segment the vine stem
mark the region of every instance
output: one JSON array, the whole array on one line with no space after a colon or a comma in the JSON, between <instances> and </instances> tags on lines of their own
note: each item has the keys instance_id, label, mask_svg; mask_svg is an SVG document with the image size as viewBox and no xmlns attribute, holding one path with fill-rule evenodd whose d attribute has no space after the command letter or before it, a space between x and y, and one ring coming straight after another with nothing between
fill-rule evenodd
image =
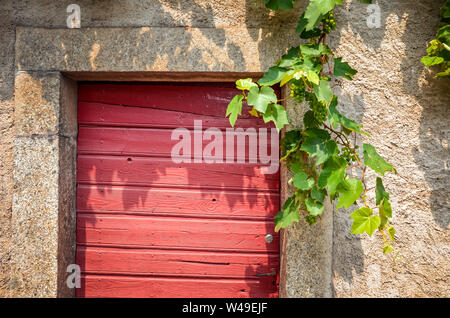
<instances>
[{"instance_id":1,"label":"vine stem","mask_svg":"<svg viewBox=\"0 0 450 318\"><path fill-rule=\"evenodd\" d=\"M302 79L305 85L309 90L313 90L313 88L309 87L306 82L303 76L301 76Z\"/></svg>"},{"instance_id":2,"label":"vine stem","mask_svg":"<svg viewBox=\"0 0 450 318\"><path fill-rule=\"evenodd\" d=\"M277 100L277 102L282 102L287 100L291 98L292 97L288 97L281 99Z\"/></svg>"},{"instance_id":3,"label":"vine stem","mask_svg":"<svg viewBox=\"0 0 450 318\"><path fill-rule=\"evenodd\" d=\"M327 129L334 133L342 142L344 146L346 146L350 148L352 147L349 147L348 138L347 141L343 140L342 137L342 133L340 133L336 131L330 127L329 127L324 123L323 122L323 126ZM346 138L345 135L344 138Z\"/></svg>"},{"instance_id":4,"label":"vine stem","mask_svg":"<svg viewBox=\"0 0 450 318\"><path fill-rule=\"evenodd\" d=\"M363 193L361 197L366 207L369 208L368 204L367 203L365 198L366 198L367 189L365 181L364 177L365 179L366 166L364 166L362 174L361 181L363 183L363 187L364 189ZM361 164L358 159L359 166Z\"/></svg>"},{"instance_id":5,"label":"vine stem","mask_svg":"<svg viewBox=\"0 0 450 318\"><path fill-rule=\"evenodd\" d=\"M357 162L356 164L351 166L346 169L347 170L354 167L358 167L359 166L362 170L361 183L362 181L363 187L363 193L361 196L362 201L363 199L364 204L368 209L369 207L366 201L367 188L365 180L366 166L362 165L362 164L357 153L355 148L351 147L350 142L346 136L340 132L338 132L325 124L323 124L323 126L333 132L342 142L344 146L345 146L351 151L355 158ZM344 136L345 140L342 138Z\"/></svg>"},{"instance_id":6,"label":"vine stem","mask_svg":"<svg viewBox=\"0 0 450 318\"><path fill-rule=\"evenodd\" d=\"M365 181L366 166L363 166L360 161L357 153L355 147L351 147L350 143L347 137L343 134L336 131L330 127L323 123L323 126L333 132L341 141L353 154L357 162L357 164L350 166L346 170L359 166L362 170L361 181L363 185L363 193L361 197L366 207L369 208L369 207L366 201L367 187ZM326 34L324 31L319 38L318 43L322 42L326 46ZM321 62L322 68L321 73L323 76L323 70L326 57L325 53L321 58ZM355 132L354 144L356 147L356 134ZM326 61L329 70L331 69L328 61ZM306 86L307 85L304 79L303 80ZM384 237L384 233L382 232L382 233Z\"/></svg>"},{"instance_id":7,"label":"vine stem","mask_svg":"<svg viewBox=\"0 0 450 318\"><path fill-rule=\"evenodd\" d=\"M382 236L384 243L389 244L387 245L391 246L390 242L385 233L383 229L379 228L379 230L382 235Z\"/></svg>"}]
</instances>

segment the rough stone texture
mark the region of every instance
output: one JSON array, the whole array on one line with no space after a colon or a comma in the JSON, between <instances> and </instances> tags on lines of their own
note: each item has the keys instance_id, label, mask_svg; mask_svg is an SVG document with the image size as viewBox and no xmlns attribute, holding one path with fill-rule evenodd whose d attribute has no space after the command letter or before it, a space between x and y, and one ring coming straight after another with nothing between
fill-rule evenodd
<instances>
[{"instance_id":1,"label":"rough stone texture","mask_svg":"<svg viewBox=\"0 0 450 318\"><path fill-rule=\"evenodd\" d=\"M11 260L11 295L15 297L56 297L56 289L58 230L58 195L59 151L58 138L51 136L47 138L39 137L20 137L15 139L14 146L15 151L14 158L14 174L15 188L13 201Z\"/></svg>"},{"instance_id":2,"label":"rough stone texture","mask_svg":"<svg viewBox=\"0 0 450 318\"><path fill-rule=\"evenodd\" d=\"M9 3L0 2L0 154L0 255L0 297L8 297L9 293L10 271L10 249L12 192L13 190L13 155L12 148L14 133L13 135L14 91L14 47L15 35L12 8Z\"/></svg>"},{"instance_id":3,"label":"rough stone texture","mask_svg":"<svg viewBox=\"0 0 450 318\"><path fill-rule=\"evenodd\" d=\"M450 297L449 235L448 226L450 216L449 155L448 141L450 92L448 79L437 79L418 61L425 53L426 43L433 38L439 19L439 6L445 1L429 0L380 1L382 24L380 29L368 29L366 6L355 0L348 0L337 10L338 30L330 37L333 48L359 71L354 82L345 82L340 90L340 109L353 118L363 122L366 130L374 136L369 141L398 169L399 175L387 175L385 184L392 197L399 252L395 264L381 253L379 239L349 235L351 210L341 210L329 213L318 227L310 229L302 222L286 232L287 274L286 296L313 296L358 297L385 296L408 297ZM58 211L63 206L70 206L74 202L55 202L52 198L56 193L43 193L47 198L23 190L26 185L47 187L56 185L57 192L71 191L70 176L61 174L59 179L52 178L51 163L58 171L62 161L53 155L46 162L34 162L33 158L56 152L63 147L62 136L50 143L47 137L20 137L15 140L16 158L14 162L25 170L49 172L45 179L31 179L23 173L16 174L17 189L13 190L14 80L14 55L17 70L129 71L136 70L179 70L190 67L199 71L263 71L285 50L299 41L296 36L284 36L279 30L294 28L298 12L269 13L253 1L192 1L130 1L77 1L82 9L82 30L67 30L65 7L68 3L57 1L5 0L0 3L0 189L0 297L9 295L8 284L12 286L13 295L56 296L57 247L52 241L46 249L38 248L32 255L23 253L24 243L16 240L21 237L33 244L39 245L57 237L58 217L53 213L48 214L50 237L26 237L18 230L29 231L39 225L45 230L44 220L31 221L32 217L26 212L15 214L11 225L12 191L35 198L42 208L29 206L27 212L43 216L50 207ZM32 259L38 259L45 254L49 258L37 264L26 263ZM40 278L48 283L40 291L35 288ZM39 123L22 124L26 129L39 128ZM72 158L73 153L63 151L65 158ZM15 237L10 254L11 231ZM297 115L292 126L301 125ZM38 105L50 106L44 98ZM291 117L302 111L290 110ZM369 174L369 183L374 183L374 176ZM36 278L24 280L25 274ZM16 41L16 24L26 28L18 28ZM68 149L74 146L67 140Z\"/></svg>"},{"instance_id":4,"label":"rough stone texture","mask_svg":"<svg viewBox=\"0 0 450 318\"><path fill-rule=\"evenodd\" d=\"M67 265L74 263L75 249L76 135L77 131L76 102L77 88L76 83L63 77L57 72L26 72L20 71L16 74L15 85L15 101L14 184L12 215L10 297L59 297L73 296L73 291L66 287L65 281Z\"/></svg>"},{"instance_id":5,"label":"rough stone texture","mask_svg":"<svg viewBox=\"0 0 450 318\"><path fill-rule=\"evenodd\" d=\"M300 11L287 11L275 14L267 10L262 2L250 0L148 0L141 1L123 0L105 0L99 1L85 0L69 2L65 1L52 1L20 0L9 7L15 9L17 25L66 28L66 6L71 3L77 3L81 8L81 27L129 27L150 26L177 27L192 26L206 28L224 28L245 26L255 28L284 25L291 28L296 26ZM297 7L303 6L302 1L298 2Z\"/></svg>"},{"instance_id":6,"label":"rough stone texture","mask_svg":"<svg viewBox=\"0 0 450 318\"><path fill-rule=\"evenodd\" d=\"M0 157L0 297L5 297L9 295L10 248L11 220L11 212L13 185L12 177L13 165L13 154L12 150L13 136L13 109L14 105L11 100L0 100L0 153L2 154Z\"/></svg>"},{"instance_id":7,"label":"rough stone texture","mask_svg":"<svg viewBox=\"0 0 450 318\"><path fill-rule=\"evenodd\" d=\"M60 75L56 73L42 75L38 74L32 74L29 72L20 72L16 75L15 84L15 91L20 93L15 96L15 132L16 136L23 136L53 134L58 133L59 129L59 79Z\"/></svg>"},{"instance_id":8,"label":"rough stone texture","mask_svg":"<svg viewBox=\"0 0 450 318\"><path fill-rule=\"evenodd\" d=\"M448 144L450 127L449 114L450 96L449 79L434 79L432 73L419 62L421 56L425 55L425 48L436 32L439 19L439 7L445 1L379 1L382 15L382 24L380 29L368 29L364 18L366 7L352 3L352 10L338 10L337 21L346 21L332 39L337 52L355 65L359 72L353 82L346 82L340 93L341 108L350 116L363 122L365 128L373 137L363 139L371 142L383 156L397 168L398 175L388 174L385 179L386 188L391 194L394 217L393 223L397 230L397 247L399 254L394 263L391 257L385 257L380 251L381 238L358 237L349 234L350 222L348 215L351 211L340 210L335 212L333 251L333 290L336 297L369 297L378 296L407 297L450 297L449 233L448 226L450 216L449 151ZM376 182L373 173L368 176L369 188ZM372 195L368 200L374 204L374 199Z\"/></svg>"},{"instance_id":9,"label":"rough stone texture","mask_svg":"<svg viewBox=\"0 0 450 318\"><path fill-rule=\"evenodd\" d=\"M228 29L206 28L162 28L158 27L124 28L56 29L22 28L17 28L16 41L16 66L20 70L46 71L50 70L67 71L200 71L231 72L258 72L271 66L279 55L283 54L286 48L299 42L291 28L288 34L285 29L256 29L234 28ZM251 33L270 34L270 36L254 39Z\"/></svg>"}]
</instances>

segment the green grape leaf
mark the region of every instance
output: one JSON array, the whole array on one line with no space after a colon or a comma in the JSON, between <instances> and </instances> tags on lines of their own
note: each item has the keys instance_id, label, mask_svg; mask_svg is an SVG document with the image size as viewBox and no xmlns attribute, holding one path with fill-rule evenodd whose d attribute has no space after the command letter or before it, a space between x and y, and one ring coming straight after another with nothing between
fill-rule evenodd
<instances>
[{"instance_id":1,"label":"green grape leaf","mask_svg":"<svg viewBox=\"0 0 450 318\"><path fill-rule=\"evenodd\" d=\"M290 70L286 72L281 80L280 86L284 86L288 82L295 78L296 80L300 80L302 78L306 77L310 82L315 84L319 84L319 77L317 73L318 72L317 68L311 60L305 59L301 64L295 65L295 70Z\"/></svg>"},{"instance_id":2,"label":"green grape leaf","mask_svg":"<svg viewBox=\"0 0 450 318\"><path fill-rule=\"evenodd\" d=\"M329 82L326 80L320 80L320 81L319 85L315 85L314 88L314 92L318 100L324 102L328 105L331 100L332 100L333 96L333 95L330 85L329 87Z\"/></svg>"},{"instance_id":3,"label":"green grape leaf","mask_svg":"<svg viewBox=\"0 0 450 318\"><path fill-rule=\"evenodd\" d=\"M295 1L296 0L263 0L263 1L265 4L266 8L276 11L280 9L285 10L289 10L293 8Z\"/></svg>"},{"instance_id":4,"label":"green grape leaf","mask_svg":"<svg viewBox=\"0 0 450 318\"><path fill-rule=\"evenodd\" d=\"M383 201L381 200L385 199L389 200L389 193L385 191L385 189L383 185L382 180L380 177L377 177L376 180L376 190L375 188L376 196L376 205L378 205Z\"/></svg>"},{"instance_id":5,"label":"green grape leaf","mask_svg":"<svg viewBox=\"0 0 450 318\"><path fill-rule=\"evenodd\" d=\"M250 111L247 112L252 116L255 117L259 117L259 114L257 110L253 107L252 108Z\"/></svg>"},{"instance_id":6,"label":"green grape leaf","mask_svg":"<svg viewBox=\"0 0 450 318\"><path fill-rule=\"evenodd\" d=\"M244 96L242 95L235 95L228 105L226 112L226 118L229 114L229 120L232 127L234 127L236 121L238 116L242 114L242 103Z\"/></svg>"},{"instance_id":7,"label":"green grape leaf","mask_svg":"<svg viewBox=\"0 0 450 318\"><path fill-rule=\"evenodd\" d=\"M428 45L427 50L428 55L421 58L421 62L425 65L429 67L436 65L441 65L441 71L435 74L435 77L450 77L450 1L447 1L443 7L441 7L441 25L436 34L436 39L432 40Z\"/></svg>"},{"instance_id":8,"label":"green grape leaf","mask_svg":"<svg viewBox=\"0 0 450 318\"><path fill-rule=\"evenodd\" d=\"M357 210L350 214L350 216L353 220L351 231L352 234L361 234L365 232L370 236L372 236L373 232L379 227L380 223L380 217L377 215L373 216L373 212L370 208L364 207Z\"/></svg>"},{"instance_id":9,"label":"green grape leaf","mask_svg":"<svg viewBox=\"0 0 450 318\"><path fill-rule=\"evenodd\" d=\"M380 228L384 228L388 223L390 218L392 217L392 213L391 206L388 200L384 198L379 206L380 225L379 226Z\"/></svg>"},{"instance_id":10,"label":"green grape leaf","mask_svg":"<svg viewBox=\"0 0 450 318\"><path fill-rule=\"evenodd\" d=\"M436 54L435 53L439 48L440 42L439 42L436 40L432 40L428 45L427 49L427 53L430 55Z\"/></svg>"},{"instance_id":11,"label":"green grape leaf","mask_svg":"<svg viewBox=\"0 0 450 318\"><path fill-rule=\"evenodd\" d=\"M236 88L240 90L248 90L252 87L257 87L259 86L255 83L253 81L251 78L248 78L244 79L240 79L236 81Z\"/></svg>"},{"instance_id":12,"label":"green grape leaf","mask_svg":"<svg viewBox=\"0 0 450 318\"><path fill-rule=\"evenodd\" d=\"M333 156L327 160L324 164L323 168L319 176L318 183L319 188L323 188L327 186L329 191L330 195L335 195L337 186L342 182L344 178L347 165L347 161L341 157Z\"/></svg>"},{"instance_id":13,"label":"green grape leaf","mask_svg":"<svg viewBox=\"0 0 450 318\"><path fill-rule=\"evenodd\" d=\"M386 199L383 199L382 203L381 207L382 206L383 213L389 218L392 218L392 210L389 200L385 198Z\"/></svg>"},{"instance_id":14,"label":"green grape leaf","mask_svg":"<svg viewBox=\"0 0 450 318\"><path fill-rule=\"evenodd\" d=\"M395 227L390 226L388 229L389 236L392 242L394 242L395 238L395 234L396 232L394 228Z\"/></svg>"},{"instance_id":15,"label":"green grape leaf","mask_svg":"<svg viewBox=\"0 0 450 318\"><path fill-rule=\"evenodd\" d=\"M301 70L305 71L310 70L315 72L318 73L321 71L322 67L321 63L313 60L312 58L308 57L304 57L303 60L300 61L294 65L292 66L297 70Z\"/></svg>"},{"instance_id":16,"label":"green grape leaf","mask_svg":"<svg viewBox=\"0 0 450 318\"><path fill-rule=\"evenodd\" d=\"M446 25L438 29L437 35L436 36L436 40L449 46L450 46L450 24L448 25Z\"/></svg>"},{"instance_id":17,"label":"green grape leaf","mask_svg":"<svg viewBox=\"0 0 450 318\"><path fill-rule=\"evenodd\" d=\"M322 30L320 28L316 27L311 30L307 31L305 30L301 32L300 37L300 38L305 39L309 39L313 38L318 37L322 34Z\"/></svg>"},{"instance_id":18,"label":"green grape leaf","mask_svg":"<svg viewBox=\"0 0 450 318\"><path fill-rule=\"evenodd\" d=\"M383 253L386 254L391 253L392 251L392 246L388 245L387 245L383 247Z\"/></svg>"},{"instance_id":19,"label":"green grape leaf","mask_svg":"<svg viewBox=\"0 0 450 318\"><path fill-rule=\"evenodd\" d=\"M372 0L359 0L361 3L370 4L372 3Z\"/></svg>"},{"instance_id":20,"label":"green grape leaf","mask_svg":"<svg viewBox=\"0 0 450 318\"><path fill-rule=\"evenodd\" d=\"M295 174L293 178L293 182L294 186L301 190L310 190L314 184L315 183L314 179L309 177L306 173L302 172L299 172Z\"/></svg>"},{"instance_id":21,"label":"green grape leaf","mask_svg":"<svg viewBox=\"0 0 450 318\"><path fill-rule=\"evenodd\" d=\"M348 208L360 197L364 190L362 182L359 180L350 178L350 179L345 180L339 184L336 190L342 195L338 197L337 209L343 207Z\"/></svg>"},{"instance_id":22,"label":"green grape leaf","mask_svg":"<svg viewBox=\"0 0 450 318\"><path fill-rule=\"evenodd\" d=\"M318 24L321 19L323 15L334 9L335 5L338 4L342 5L342 0L310 0L309 4L304 13L304 18L308 21L305 27L306 31L311 30Z\"/></svg>"},{"instance_id":23,"label":"green grape leaf","mask_svg":"<svg viewBox=\"0 0 450 318\"><path fill-rule=\"evenodd\" d=\"M310 226L316 223L317 221L317 217L315 216L311 216L310 214L306 214L308 215L305 215L305 220Z\"/></svg>"},{"instance_id":24,"label":"green grape leaf","mask_svg":"<svg viewBox=\"0 0 450 318\"><path fill-rule=\"evenodd\" d=\"M316 57L321 56L327 54L332 54L331 50L327 45L312 43L313 44L308 44L300 45L300 51L303 57Z\"/></svg>"},{"instance_id":25,"label":"green grape leaf","mask_svg":"<svg viewBox=\"0 0 450 318\"><path fill-rule=\"evenodd\" d=\"M299 172L303 172L305 169L305 168L302 161L300 160L299 160L291 163L289 167L291 171L295 174Z\"/></svg>"},{"instance_id":26,"label":"green grape leaf","mask_svg":"<svg viewBox=\"0 0 450 318\"><path fill-rule=\"evenodd\" d=\"M322 214L324 207L323 203L317 202L310 198L307 198L305 201L306 210L308 211L311 216L317 216L321 214Z\"/></svg>"},{"instance_id":27,"label":"green grape leaf","mask_svg":"<svg viewBox=\"0 0 450 318\"><path fill-rule=\"evenodd\" d=\"M304 19L307 21L305 25L304 30L308 31L313 29L313 28L317 26L322 17L321 9L315 0L310 0L309 4L304 13Z\"/></svg>"},{"instance_id":28,"label":"green grape leaf","mask_svg":"<svg viewBox=\"0 0 450 318\"><path fill-rule=\"evenodd\" d=\"M443 57L437 56L425 56L421 58L421 62L426 66L431 66L443 63L445 61Z\"/></svg>"},{"instance_id":29,"label":"green grape leaf","mask_svg":"<svg viewBox=\"0 0 450 318\"><path fill-rule=\"evenodd\" d=\"M347 62L342 62L342 57L340 57L334 59L334 63L333 74L337 77L344 77L350 80L353 80L353 76L358 72L350 66Z\"/></svg>"},{"instance_id":30,"label":"green grape leaf","mask_svg":"<svg viewBox=\"0 0 450 318\"><path fill-rule=\"evenodd\" d=\"M264 86L259 89L256 87L251 87L249 91L248 98L248 105L254 106L256 110L257 110L262 113L265 113L269 103L276 103L277 101L277 97L274 91L271 87Z\"/></svg>"},{"instance_id":31,"label":"green grape leaf","mask_svg":"<svg viewBox=\"0 0 450 318\"><path fill-rule=\"evenodd\" d=\"M314 186L311 191L311 198L319 202L323 203L324 200L327 194L327 191L324 189L320 189L319 187L315 186Z\"/></svg>"},{"instance_id":32,"label":"green grape leaf","mask_svg":"<svg viewBox=\"0 0 450 318\"><path fill-rule=\"evenodd\" d=\"M297 45L297 47L293 47L289 49L287 53L283 55L281 59L278 61L277 65L280 67L289 67L300 61L300 49Z\"/></svg>"},{"instance_id":33,"label":"green grape leaf","mask_svg":"<svg viewBox=\"0 0 450 318\"><path fill-rule=\"evenodd\" d=\"M295 70L288 70L290 71L286 72L281 80L280 85L281 87L285 85L287 83L294 78L294 75L299 71Z\"/></svg>"},{"instance_id":34,"label":"green grape leaf","mask_svg":"<svg viewBox=\"0 0 450 318\"><path fill-rule=\"evenodd\" d=\"M334 95L329 107L328 118L329 122L335 130L338 126L338 124L342 125L345 128L349 130L369 136L371 136L369 134L361 130L362 128L362 124L358 124L354 121L348 118L343 115L336 109L338 102L337 96Z\"/></svg>"},{"instance_id":35,"label":"green grape leaf","mask_svg":"<svg viewBox=\"0 0 450 318\"><path fill-rule=\"evenodd\" d=\"M328 132L324 130L316 128L310 128L305 131L306 136L301 146L300 150L307 152L311 157L317 156L316 161L316 165L322 164L332 156L338 154L339 151L336 142L332 140L330 140L330 136Z\"/></svg>"},{"instance_id":36,"label":"green grape leaf","mask_svg":"<svg viewBox=\"0 0 450 318\"><path fill-rule=\"evenodd\" d=\"M321 123L318 121L317 120L312 110L308 110L305 114L303 118L303 121L305 128L315 128L319 127Z\"/></svg>"},{"instance_id":37,"label":"green grape leaf","mask_svg":"<svg viewBox=\"0 0 450 318\"><path fill-rule=\"evenodd\" d=\"M450 19L450 1L448 0L447 0L443 7L441 7L441 12L442 20L440 21L445 22L450 22L445 20Z\"/></svg>"},{"instance_id":38,"label":"green grape leaf","mask_svg":"<svg viewBox=\"0 0 450 318\"><path fill-rule=\"evenodd\" d=\"M315 72L311 70L307 70L306 72L306 76L309 82L314 83L314 84L318 85L320 81L319 75Z\"/></svg>"},{"instance_id":39,"label":"green grape leaf","mask_svg":"<svg viewBox=\"0 0 450 318\"><path fill-rule=\"evenodd\" d=\"M289 124L287 114L284 107L280 105L276 104L269 104L268 108L267 108L265 113L263 115L263 119L265 123L272 121L274 122L277 129L279 132L285 125Z\"/></svg>"},{"instance_id":40,"label":"green grape leaf","mask_svg":"<svg viewBox=\"0 0 450 318\"><path fill-rule=\"evenodd\" d=\"M387 219L392 217L392 211L391 206L389 200L389 193L385 191L381 178L377 177L376 182L376 190L375 188L376 196L376 203L379 207L380 224L380 228L384 228L389 221L389 219Z\"/></svg>"},{"instance_id":41,"label":"green grape leaf","mask_svg":"<svg viewBox=\"0 0 450 318\"><path fill-rule=\"evenodd\" d=\"M303 13L299 19L298 22L295 32L300 34L303 33L306 28L306 27L308 24L308 19L305 18L305 13Z\"/></svg>"},{"instance_id":42,"label":"green grape leaf","mask_svg":"<svg viewBox=\"0 0 450 318\"><path fill-rule=\"evenodd\" d=\"M369 144L364 143L363 145L363 149L364 161L365 165L369 167L375 171L376 172L384 176L385 171L390 171L390 172L394 170L393 166L388 163L378 154L373 146Z\"/></svg>"},{"instance_id":43,"label":"green grape leaf","mask_svg":"<svg viewBox=\"0 0 450 318\"><path fill-rule=\"evenodd\" d=\"M262 78L258 80L258 84L262 86L271 86L275 84L279 83L288 70L284 68L277 66L272 66L274 67L270 67L268 71L264 73L264 74Z\"/></svg>"},{"instance_id":44,"label":"green grape leaf","mask_svg":"<svg viewBox=\"0 0 450 318\"><path fill-rule=\"evenodd\" d=\"M283 206L282 211L278 212L276 216L275 217L275 231L278 232L281 228L285 228L289 226L293 223L299 221L299 204L295 201L295 197L291 197L286 200L286 201Z\"/></svg>"},{"instance_id":45,"label":"green grape leaf","mask_svg":"<svg viewBox=\"0 0 450 318\"><path fill-rule=\"evenodd\" d=\"M297 151L300 145L300 141L302 140L302 136L300 130L291 130L286 132L281 142L282 146L282 156L283 158L287 157L290 153Z\"/></svg>"}]
</instances>

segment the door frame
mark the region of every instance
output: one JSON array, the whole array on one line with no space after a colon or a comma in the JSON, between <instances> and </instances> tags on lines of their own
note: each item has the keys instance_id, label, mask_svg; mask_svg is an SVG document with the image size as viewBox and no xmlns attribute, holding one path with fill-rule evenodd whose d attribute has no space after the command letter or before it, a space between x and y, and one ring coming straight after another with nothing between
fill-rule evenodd
<instances>
[{"instance_id":1,"label":"door frame","mask_svg":"<svg viewBox=\"0 0 450 318\"><path fill-rule=\"evenodd\" d=\"M28 143L22 141L24 136L17 134L15 141L15 178L21 185L15 195L15 203L21 203L30 192L44 193L42 198L46 207L47 218L43 224L37 224L34 231L36 235L47 237L48 241L44 248L52 247L53 251L43 258L38 259L37 263L52 263L47 273L42 277L38 277L37 286L44 284L51 292L46 294L36 294L40 297L49 295L53 297L75 297L75 289L68 288L66 282L71 272L67 272L68 265L75 264L76 246L76 167L78 123L77 117L78 97L78 82L234 82L240 78L259 79L263 74L259 72L52 72L43 76L39 73L20 71L16 75L15 94L20 97L24 95L34 83L39 82L38 89L50 91L45 95L54 95L56 107L55 112L54 134L48 135L44 145L40 144L36 134L32 135ZM279 296L284 298L286 285L285 230L280 232L280 245ZM286 198L286 168L280 164L280 207ZM48 174L48 182L43 184L29 183L25 182L26 174ZM26 166L20 165L20 157L30 157L29 149L36 149L31 153L33 163L43 163L36 165ZM34 272L24 272L21 277L25 282ZM285 97L285 88L281 88L281 98ZM21 204L15 204L13 209L19 209ZM40 211L36 210L31 212L40 215ZM29 118L32 122L37 119Z\"/></svg>"},{"instance_id":2,"label":"door frame","mask_svg":"<svg viewBox=\"0 0 450 318\"><path fill-rule=\"evenodd\" d=\"M263 76L263 73L255 72L244 72L244 73L230 72L131 72L62 72L62 76L70 81L71 85L76 85L72 89L77 91L75 107L78 109L78 87L79 83L125 83L127 84L142 83L176 83L180 84L193 82L200 83L234 83L241 78L251 78L256 81ZM284 230L281 228L279 238L279 259L276 280L278 291L278 297L281 297L281 287L285 287L286 272L281 270L285 267L285 254L282 249L285 247ZM286 199L286 191L282 191L283 185L286 180L286 167L279 163L280 174L279 175L280 182L279 187L280 200L279 205L281 207ZM286 94L286 87L279 87L281 103L283 105ZM75 235L74 250L74 255L73 264L76 264L76 237ZM75 166L76 168L77 149L77 145L75 142ZM286 128L283 128L280 132L280 141L284 134ZM76 172L75 175L75 186L74 199L76 205ZM76 206L75 209L75 225L74 223L76 233ZM78 118L76 118L76 126L78 129ZM71 297L75 297L75 291L73 291ZM281 158L281 152L278 157Z\"/></svg>"},{"instance_id":3,"label":"door frame","mask_svg":"<svg viewBox=\"0 0 450 318\"><path fill-rule=\"evenodd\" d=\"M83 82L123 82L134 83L169 82L179 83L188 82L225 82L232 83L241 78L251 78L256 81L263 76L263 72L62 72L61 75L70 81L71 85L76 85L72 89L78 91L78 83ZM285 230L281 228L279 243L279 268L277 272L278 293L279 297L286 297L286 255L285 251L286 247ZM281 162L279 166L280 172L280 208L287 197L287 191L284 185L287 184L287 169ZM281 99L284 100L287 93L287 86L280 87ZM76 245L76 236L74 239L73 262L75 265ZM280 139L285 135L286 127L280 131ZM76 97L75 107L78 107L78 98ZM76 233L76 207L75 209L75 231ZM76 152L77 146L75 142L75 161L76 159ZM73 290L71 297L75 297ZM74 201L76 202L76 191ZM284 101L281 103L286 106ZM76 173L75 176L75 184L76 182ZM76 118L77 124L78 128L78 121Z\"/></svg>"}]
</instances>

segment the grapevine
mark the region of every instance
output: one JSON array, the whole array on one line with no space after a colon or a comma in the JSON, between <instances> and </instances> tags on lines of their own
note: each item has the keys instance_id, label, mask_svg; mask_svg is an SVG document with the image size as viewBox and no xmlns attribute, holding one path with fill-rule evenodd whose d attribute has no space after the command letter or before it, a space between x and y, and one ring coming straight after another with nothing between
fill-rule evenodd
<instances>
[{"instance_id":1,"label":"grapevine","mask_svg":"<svg viewBox=\"0 0 450 318\"><path fill-rule=\"evenodd\" d=\"M336 26L336 22L334 18L334 14L333 9L326 14L322 20L324 32L328 34L330 31L335 30Z\"/></svg>"},{"instance_id":2,"label":"grapevine","mask_svg":"<svg viewBox=\"0 0 450 318\"><path fill-rule=\"evenodd\" d=\"M439 28L436 35L436 39L432 40L429 44L427 50L428 55L424 56L421 60L422 63L428 67L436 65L440 66L441 70L440 72L436 73L436 77L450 77L450 0L447 0L443 7L441 9L441 18Z\"/></svg>"},{"instance_id":3,"label":"grapevine","mask_svg":"<svg viewBox=\"0 0 450 318\"><path fill-rule=\"evenodd\" d=\"M338 111L338 96L334 94L330 80L342 78L352 80L357 71L340 57L336 57L326 42L327 35L336 28L334 13L335 6L343 4L341 0L310 0L306 9L299 19L296 31L307 42L290 49L256 82L249 78L237 80L236 87L243 92L234 97L229 104L226 113L233 127L245 102L254 108L249 112L255 116L262 116L265 122L273 121L279 131L290 122L285 107L281 105L284 100L277 99L272 85L288 86L290 90L289 98L293 98L297 103L306 103L309 107L303 118L304 128L286 131L281 142L282 160L293 174L289 182L295 193L285 201L281 210L275 217L275 230L278 231L300 221L301 214L308 224L312 225L317 222L324 211L324 203L327 198L336 203L336 208L350 208L353 204L359 208L349 215L353 219L351 234L361 234L366 233L371 237L376 230L383 240L383 253L391 253L396 231L391 224L392 212L389 193L385 189L381 178L388 172L396 173L395 168L382 158L370 143L363 143L362 152L356 144L357 135L371 136L362 129L362 125L346 117ZM293 9L295 0L263 0L268 8L272 10ZM369 167L378 174L375 184L370 184L366 178ZM375 200L371 201L367 195L370 190L375 192ZM353 177L350 172L355 169L359 170L358 178ZM364 3L371 3L371 0L359 0Z\"/></svg>"}]
</instances>

